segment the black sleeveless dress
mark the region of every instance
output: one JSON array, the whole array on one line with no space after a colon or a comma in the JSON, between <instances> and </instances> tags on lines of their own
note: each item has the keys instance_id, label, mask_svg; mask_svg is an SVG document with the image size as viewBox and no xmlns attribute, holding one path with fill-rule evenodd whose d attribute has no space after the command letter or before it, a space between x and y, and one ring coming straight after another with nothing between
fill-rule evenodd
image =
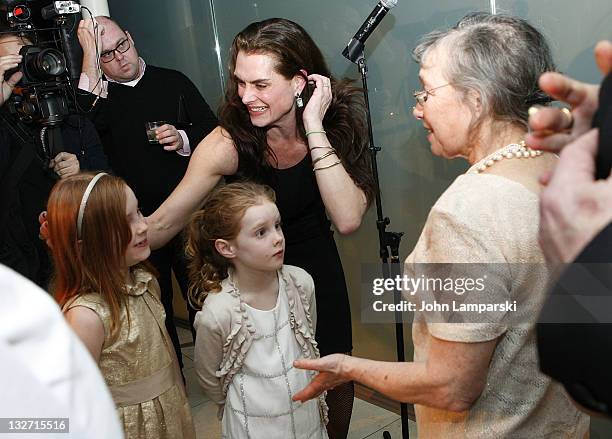
<instances>
[{"instance_id":1,"label":"black sleeveless dress","mask_svg":"<svg viewBox=\"0 0 612 439\"><path fill-rule=\"evenodd\" d=\"M239 157L239 168L237 174L225 178L227 182L241 181L246 179L269 185L275 190L277 199L276 203L280 211L286 244L284 263L300 267L307 271L314 279L317 308L317 319L316 338L321 356L333 353L352 351L351 319L347 288L341 263L331 228L331 224L326 215L325 208L319 192L309 153L304 158L295 166L285 169L272 169L260 175L247 177L241 172L243 160Z\"/></svg>"}]
</instances>

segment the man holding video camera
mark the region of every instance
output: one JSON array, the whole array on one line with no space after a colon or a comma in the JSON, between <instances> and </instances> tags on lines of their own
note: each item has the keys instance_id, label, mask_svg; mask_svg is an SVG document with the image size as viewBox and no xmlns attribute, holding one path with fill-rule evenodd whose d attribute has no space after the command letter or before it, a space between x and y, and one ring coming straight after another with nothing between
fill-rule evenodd
<instances>
[{"instance_id":1,"label":"man holding video camera","mask_svg":"<svg viewBox=\"0 0 612 439\"><path fill-rule=\"evenodd\" d=\"M32 44L30 40L0 23L0 261L45 288L50 274L49 258L44 243L38 239L38 214L45 209L47 197L58 178L64 178L86 169L109 169L96 130L88 119L74 114L66 116L58 126L62 141L60 151L53 151L49 136L50 132L54 127L44 124L35 118L26 122L8 110L12 99L18 98L15 89L23 78L21 47Z\"/></svg>"},{"instance_id":2,"label":"man holding video camera","mask_svg":"<svg viewBox=\"0 0 612 439\"><path fill-rule=\"evenodd\" d=\"M126 180L137 196L144 215L150 215L170 195L185 173L191 152L204 137L217 126L217 119L194 84L184 75L177 71L149 65L139 56L131 35L108 17L96 17L94 21L89 19L79 22L78 36L83 50L83 66L79 88L90 93L80 96L81 106L89 112L101 138L113 171ZM179 235L164 247L153 252L150 259L158 271L162 300L166 313L166 324L182 367L180 346L173 319L171 268L174 272L185 298L188 282L183 241ZM161 121L154 138L150 140L144 123ZM194 321L195 311L188 306L190 322ZM105 78L100 77L100 68Z\"/></svg>"}]
</instances>

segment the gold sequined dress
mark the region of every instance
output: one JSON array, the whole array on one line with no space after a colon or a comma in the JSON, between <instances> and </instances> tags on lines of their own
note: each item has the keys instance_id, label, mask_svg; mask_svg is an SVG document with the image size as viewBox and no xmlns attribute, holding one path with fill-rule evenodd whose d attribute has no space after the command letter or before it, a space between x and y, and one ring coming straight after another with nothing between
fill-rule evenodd
<instances>
[{"instance_id":1,"label":"gold sequined dress","mask_svg":"<svg viewBox=\"0 0 612 439\"><path fill-rule=\"evenodd\" d=\"M156 279L148 271L141 269L133 270L134 285L126 285L128 293L127 306L121 310L121 327L116 340L110 340L110 310L100 295L93 293L81 295L64 307L65 311L76 306L84 306L96 312L104 323L105 339L99 362L99 366L114 399L119 419L123 426L126 439L133 438L195 438L195 434L189 405L184 388L175 354L164 324L165 316Z\"/></svg>"}]
</instances>

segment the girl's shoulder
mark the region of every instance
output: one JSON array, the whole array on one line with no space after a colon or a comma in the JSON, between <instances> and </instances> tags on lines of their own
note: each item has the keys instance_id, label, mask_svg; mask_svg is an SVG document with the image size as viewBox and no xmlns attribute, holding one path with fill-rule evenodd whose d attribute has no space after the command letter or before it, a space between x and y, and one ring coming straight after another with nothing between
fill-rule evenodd
<instances>
[{"instance_id":1,"label":"girl's shoulder","mask_svg":"<svg viewBox=\"0 0 612 439\"><path fill-rule=\"evenodd\" d=\"M281 267L281 271L284 277L288 276L296 282L300 284L309 283L313 283L312 276L305 270L299 267L291 265L285 264Z\"/></svg>"},{"instance_id":2,"label":"girl's shoulder","mask_svg":"<svg viewBox=\"0 0 612 439\"><path fill-rule=\"evenodd\" d=\"M207 294L202 307L202 310L207 310L208 312L217 313L227 310L233 309L240 301L237 293L235 293L233 288L228 279L224 279L221 283L221 290L217 292L210 292Z\"/></svg>"},{"instance_id":3,"label":"girl's shoulder","mask_svg":"<svg viewBox=\"0 0 612 439\"><path fill-rule=\"evenodd\" d=\"M310 297L314 295L314 281L311 275L305 270L299 267L290 265L284 265L281 269L281 275L284 281L287 292L294 291L301 295L305 295L310 301Z\"/></svg>"},{"instance_id":4,"label":"girl's shoulder","mask_svg":"<svg viewBox=\"0 0 612 439\"><path fill-rule=\"evenodd\" d=\"M100 294L93 292L84 292L86 293L81 293L70 299L63 305L62 312L65 313L71 309L77 307L85 307L95 312L101 319L105 326L111 317L110 307Z\"/></svg>"},{"instance_id":5,"label":"girl's shoulder","mask_svg":"<svg viewBox=\"0 0 612 439\"><path fill-rule=\"evenodd\" d=\"M222 282L222 290L218 292L211 292L207 294L201 310L196 313L194 324L196 331L202 327L215 328L223 330L221 331L229 330L232 324L241 313L240 308L240 302L239 298L232 294L233 290L229 287L227 282Z\"/></svg>"},{"instance_id":6,"label":"girl's shoulder","mask_svg":"<svg viewBox=\"0 0 612 439\"><path fill-rule=\"evenodd\" d=\"M215 309L219 309L231 306L239 300L233 296L230 290L223 289L218 292L211 292L207 294L203 304L203 308Z\"/></svg>"},{"instance_id":7,"label":"girl's shoulder","mask_svg":"<svg viewBox=\"0 0 612 439\"><path fill-rule=\"evenodd\" d=\"M67 301L63 306L63 310L64 312L71 308L78 306L85 306L89 308L102 308L106 309L107 307L106 301L104 299L101 295L95 292L83 292L76 295Z\"/></svg>"}]
</instances>

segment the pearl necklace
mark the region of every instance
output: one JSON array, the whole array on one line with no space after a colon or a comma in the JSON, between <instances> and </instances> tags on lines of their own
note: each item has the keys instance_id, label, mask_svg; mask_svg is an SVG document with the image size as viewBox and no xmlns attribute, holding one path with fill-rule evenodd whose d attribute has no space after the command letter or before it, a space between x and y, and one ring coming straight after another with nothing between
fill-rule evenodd
<instances>
[{"instance_id":1,"label":"pearl necklace","mask_svg":"<svg viewBox=\"0 0 612 439\"><path fill-rule=\"evenodd\" d=\"M526 146L524 140L519 143L515 143L509 144L480 161L481 164L476 167L476 172L480 173L484 171L489 167L493 166L495 163L504 159L519 158L533 158L542 155L542 151L538 150L534 150Z\"/></svg>"}]
</instances>

